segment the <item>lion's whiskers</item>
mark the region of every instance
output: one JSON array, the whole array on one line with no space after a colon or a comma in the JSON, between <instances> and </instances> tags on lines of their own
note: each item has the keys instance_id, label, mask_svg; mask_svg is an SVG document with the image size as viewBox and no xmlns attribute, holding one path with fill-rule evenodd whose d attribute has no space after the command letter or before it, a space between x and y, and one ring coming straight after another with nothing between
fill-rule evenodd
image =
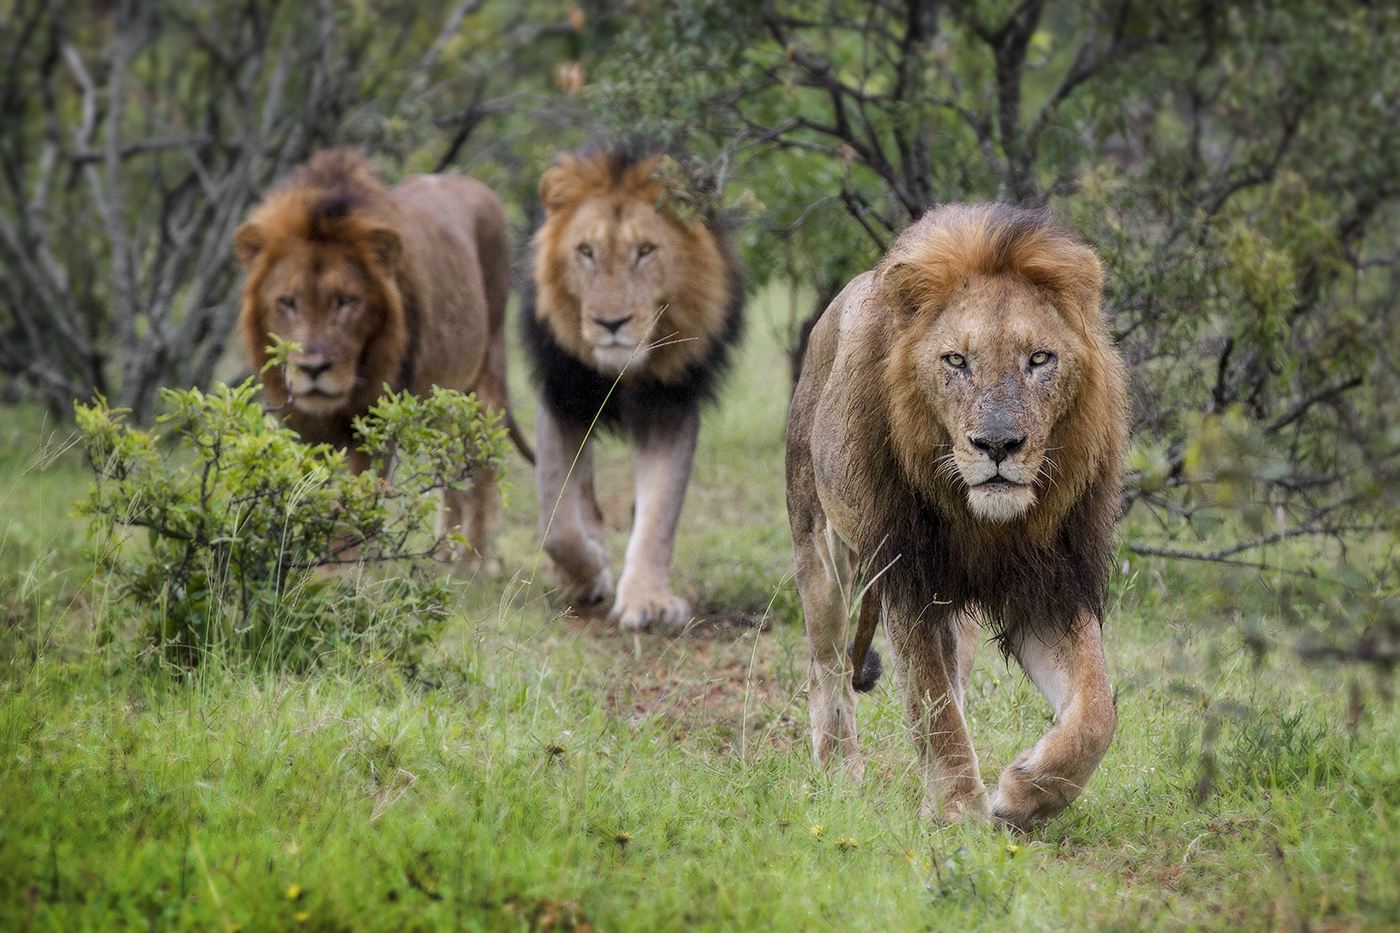
<instances>
[{"instance_id":1,"label":"lion's whiskers","mask_svg":"<svg viewBox=\"0 0 1400 933\"><path fill-rule=\"evenodd\" d=\"M951 451L935 459L934 464L934 476L938 479L945 479L956 482L961 479L961 474L957 464L955 451Z\"/></svg>"}]
</instances>

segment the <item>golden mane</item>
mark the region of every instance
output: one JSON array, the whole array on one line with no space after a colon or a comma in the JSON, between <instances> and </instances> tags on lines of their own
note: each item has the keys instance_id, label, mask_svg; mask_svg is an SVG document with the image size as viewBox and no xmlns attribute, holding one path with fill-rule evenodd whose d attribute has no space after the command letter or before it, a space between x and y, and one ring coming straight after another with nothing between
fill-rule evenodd
<instances>
[{"instance_id":1,"label":"golden mane","mask_svg":"<svg viewBox=\"0 0 1400 933\"><path fill-rule=\"evenodd\" d=\"M411 257L402 254L397 215L387 190L367 157L355 150L340 149L320 151L281 184L268 193L235 234L235 250L247 273L242 294L238 326L247 357L258 373L267 362L267 310L258 301L262 280L274 263L292 254L310 261L314 247L333 247L348 251L369 276L375 288L383 317L380 329L362 358L360 389L350 403L351 415L372 402L386 382L394 382L411 351L407 308L414 295ZM263 373L264 390L274 407L287 401L281 373Z\"/></svg>"},{"instance_id":2,"label":"golden mane","mask_svg":"<svg viewBox=\"0 0 1400 933\"><path fill-rule=\"evenodd\" d=\"M656 344L640 374L666 384L684 379L713 356L716 344L726 339L739 284L735 265L714 230L704 221L683 219L674 209L669 186L658 177L662 156L637 159L607 151L588 155L565 154L542 176L538 190L548 216L534 238L535 313L561 347L586 362L590 357L580 332L580 297L571 290L564 273L568 256L564 235L574 214L584 203L596 198L613 198L617 203L640 202L656 206L659 217L682 236L687 245L681 253L684 260L678 279L668 286L668 301L652 336Z\"/></svg>"},{"instance_id":3,"label":"golden mane","mask_svg":"<svg viewBox=\"0 0 1400 933\"><path fill-rule=\"evenodd\" d=\"M903 232L878 266L882 290L892 306L913 309L936 309L964 282L973 277L1011 275L1046 291L1069 324L1086 338L1099 326L1099 302L1103 285L1103 271L1095 253L1063 228L1046 209L1028 210L1001 204L968 205L958 204L935 209Z\"/></svg>"},{"instance_id":4,"label":"golden mane","mask_svg":"<svg viewBox=\"0 0 1400 933\"><path fill-rule=\"evenodd\" d=\"M890 312L901 320L883 371L892 451L915 483L951 437L924 399L916 372L920 339L950 295L972 277L1016 278L1042 291L1084 346L1083 365L1075 406L1053 429L1049 445L1056 449L1056 474L1028 516L1027 533L1041 541L1051 538L1091 486L1104 480L1116 490L1127 441L1128 412L1124 371L1099 307L1103 283L1103 270L1095 252L1062 227L1049 212L998 205L953 205L934 210L902 234L877 268L877 288ZM971 518L962 491L947 484L922 484L930 500L939 502L947 514L965 519L963 530L968 536L1000 540L1003 531ZM1117 513L1094 516L1093 522L1113 525Z\"/></svg>"}]
</instances>

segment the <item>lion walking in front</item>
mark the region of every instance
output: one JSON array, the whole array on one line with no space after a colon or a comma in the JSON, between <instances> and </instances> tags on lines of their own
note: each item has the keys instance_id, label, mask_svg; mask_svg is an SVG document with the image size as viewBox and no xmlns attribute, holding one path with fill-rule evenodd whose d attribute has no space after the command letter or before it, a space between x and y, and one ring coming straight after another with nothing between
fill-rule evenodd
<instances>
[{"instance_id":1,"label":"lion walking in front","mask_svg":"<svg viewBox=\"0 0 1400 933\"><path fill-rule=\"evenodd\" d=\"M826 310L813 331L791 408L787 440L787 493L796 569L811 653L810 703L813 750L819 762L839 758L853 775L862 771L856 728L855 691L873 681L868 649L875 626L884 621L918 759L927 816L991 816L1020 828L1056 815L1076 798L1108 749L1117 721L1099 634L1129 425L1123 369L1099 310L1103 271L1095 254L1040 209L954 205L934 210L903 233L875 269L854 279ZM1058 721L1039 742L1012 761L990 796L984 788L965 717L965 696L976 647L985 632L1018 661L1054 709ZM854 646L848 651L851 618L859 619Z\"/></svg>"}]
</instances>

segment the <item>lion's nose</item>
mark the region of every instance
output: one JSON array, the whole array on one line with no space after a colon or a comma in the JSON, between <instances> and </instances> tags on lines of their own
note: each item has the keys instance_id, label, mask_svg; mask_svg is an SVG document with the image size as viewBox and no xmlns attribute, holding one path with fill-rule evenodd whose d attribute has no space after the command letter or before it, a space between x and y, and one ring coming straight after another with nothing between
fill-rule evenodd
<instances>
[{"instance_id":1,"label":"lion's nose","mask_svg":"<svg viewBox=\"0 0 1400 933\"><path fill-rule=\"evenodd\" d=\"M1024 435L1017 436L1003 435L972 436L967 438L973 447L987 454L993 462L999 464L1018 451L1024 444L1026 439Z\"/></svg>"},{"instance_id":2,"label":"lion's nose","mask_svg":"<svg viewBox=\"0 0 1400 933\"><path fill-rule=\"evenodd\" d=\"M633 315L628 315L623 317L609 320L596 317L592 318L597 324L614 334L625 324L632 319Z\"/></svg>"},{"instance_id":3,"label":"lion's nose","mask_svg":"<svg viewBox=\"0 0 1400 933\"><path fill-rule=\"evenodd\" d=\"M318 361L307 363L297 363L297 368L301 370L305 375L313 381L323 373L331 368L332 362L327 362Z\"/></svg>"}]
</instances>

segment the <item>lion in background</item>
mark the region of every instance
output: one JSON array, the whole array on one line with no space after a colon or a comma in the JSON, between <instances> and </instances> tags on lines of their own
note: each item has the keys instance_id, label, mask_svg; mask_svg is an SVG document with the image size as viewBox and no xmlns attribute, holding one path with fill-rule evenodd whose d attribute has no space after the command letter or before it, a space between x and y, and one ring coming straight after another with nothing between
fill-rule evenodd
<instances>
[{"instance_id":1,"label":"lion in background","mask_svg":"<svg viewBox=\"0 0 1400 933\"><path fill-rule=\"evenodd\" d=\"M673 203L671 188L658 176L663 157L615 151L561 156L542 176L539 189L547 217L534 238L534 293L522 306L522 329L540 392L536 437L539 459L536 472L544 547L562 583L564 600L574 605L611 604L610 616L626 629L684 625L691 615L687 602L670 590L669 577L675 534L692 468L703 402L714 397L732 345L739 339L744 291L740 270L714 220L683 217ZM593 491L592 428L624 433L636 447L635 516L620 579L614 589L602 519Z\"/></svg>"},{"instance_id":2,"label":"lion in background","mask_svg":"<svg viewBox=\"0 0 1400 933\"><path fill-rule=\"evenodd\" d=\"M467 177L446 175L410 176L392 190L383 186L366 156L351 150L322 150L266 196L234 234L235 251L246 273L238 327L249 362L261 374L265 397L305 440L346 448L352 469L365 470L370 461L357 447L352 424L387 388L425 394L435 386L476 393L484 405L502 414L510 434L528 460L531 456L509 411L504 333L509 274L506 218L498 197L483 184ZM476 553L464 556L473 564L489 558L499 520L500 500L491 471L478 471L470 490L445 490L441 520L445 531L460 530ZM266 369L271 334L298 344L287 365Z\"/></svg>"},{"instance_id":3,"label":"lion in background","mask_svg":"<svg viewBox=\"0 0 1400 933\"><path fill-rule=\"evenodd\" d=\"M1000 205L952 205L932 211L901 235L875 269L854 279L826 310L813 331L791 408L787 442L788 502L797 576L812 657L810 695L812 741L819 762L839 754L853 775L862 773L855 723L855 689L871 687L879 662L867 649L878 620L885 623L914 739L929 816L990 815L1020 828L1057 814L1079 794L1109 746L1117 720L1101 644L1101 624L1129 423L1123 368L1099 309L1103 273L1095 253L1059 226L1047 212ZM1055 710L1057 722L1039 742L1014 760L988 797L964 716L965 692L979 635L984 626L1024 669ZM858 637L847 655L848 619L859 616Z\"/></svg>"}]
</instances>

